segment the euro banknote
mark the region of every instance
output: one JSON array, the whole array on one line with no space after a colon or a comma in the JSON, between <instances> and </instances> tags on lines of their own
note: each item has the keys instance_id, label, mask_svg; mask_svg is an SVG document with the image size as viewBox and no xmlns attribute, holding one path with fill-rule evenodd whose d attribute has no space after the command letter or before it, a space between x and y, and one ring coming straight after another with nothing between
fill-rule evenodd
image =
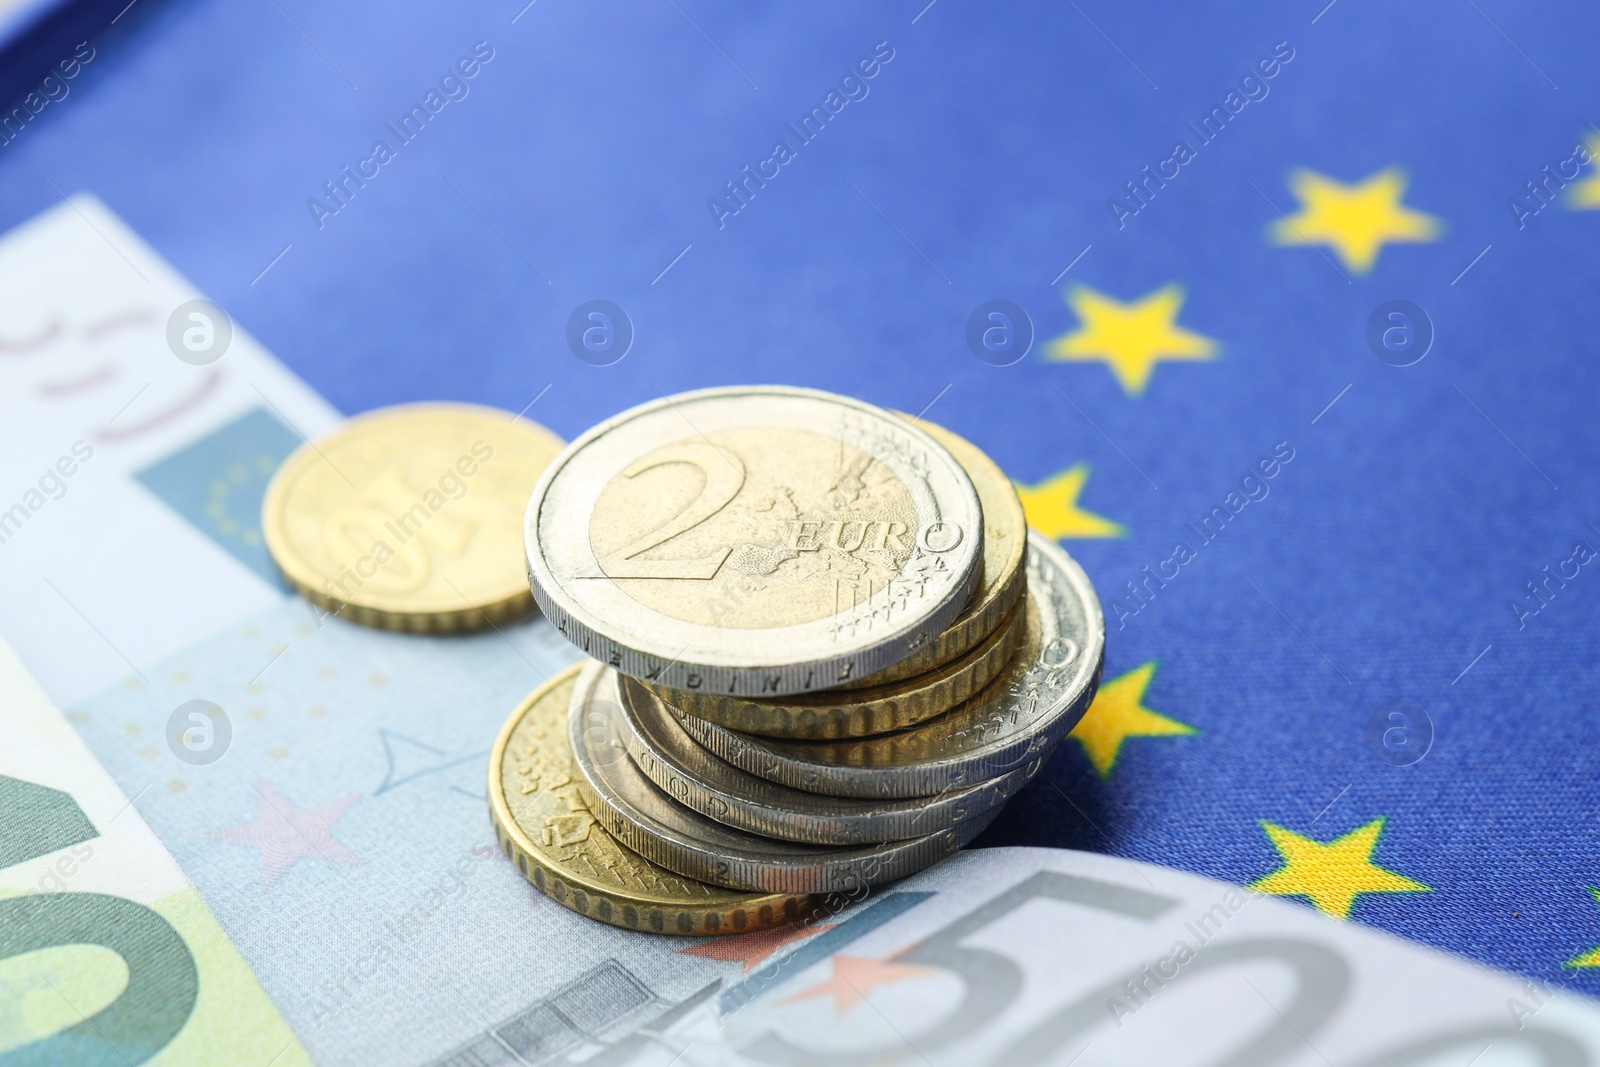
<instances>
[{"instance_id":1,"label":"euro banknote","mask_svg":"<svg viewBox=\"0 0 1600 1067\"><path fill-rule=\"evenodd\" d=\"M1177 1064L1306 1067L1519 1067L1593 1064L1600 1058L1600 1007L1555 986L1506 976L1368 928L1333 920L1309 908L1225 883L1135 861L1066 850L1009 848L966 852L882 892L810 931L652 1034L640 1037L592 1063L631 1063L640 1067L803 1064L1004 1067Z\"/></svg>"},{"instance_id":2,"label":"euro banknote","mask_svg":"<svg viewBox=\"0 0 1600 1067\"><path fill-rule=\"evenodd\" d=\"M0 1015L0 1064L244 1064L283 1067L311 1062L201 897L134 808L9 649L0 641Z\"/></svg>"},{"instance_id":3,"label":"euro banknote","mask_svg":"<svg viewBox=\"0 0 1600 1067\"><path fill-rule=\"evenodd\" d=\"M225 309L206 299L99 200L76 194L0 237L0 629L56 704L64 708L234 620L278 602L284 594L259 536L259 494L277 462L306 435L317 436L337 424L338 412L263 348ZM209 351L191 352L189 344L210 343Z\"/></svg>"}]
</instances>

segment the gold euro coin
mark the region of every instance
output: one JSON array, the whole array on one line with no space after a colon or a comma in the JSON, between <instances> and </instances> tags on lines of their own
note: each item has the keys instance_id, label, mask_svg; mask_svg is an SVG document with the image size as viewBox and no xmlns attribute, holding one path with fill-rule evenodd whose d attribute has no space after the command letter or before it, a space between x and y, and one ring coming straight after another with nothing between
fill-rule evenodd
<instances>
[{"instance_id":1,"label":"gold euro coin","mask_svg":"<svg viewBox=\"0 0 1600 1067\"><path fill-rule=\"evenodd\" d=\"M491 819L503 849L522 874L543 893L572 910L612 925L646 932L699 936L754 931L825 915L822 899L803 894L746 892L714 886L677 875L623 847L588 810L571 773L572 759L567 733L570 701L582 663L565 670L524 698L502 727L488 761L488 793Z\"/></svg>"},{"instance_id":2,"label":"gold euro coin","mask_svg":"<svg viewBox=\"0 0 1600 1067\"><path fill-rule=\"evenodd\" d=\"M266 491L261 524L269 552L289 582L308 600L347 620L404 632L449 632L483 628L533 609L522 553L522 515L533 486L564 444L558 437L534 423L492 408L450 403L420 403L386 408L355 417L322 439L302 445L282 464Z\"/></svg>"},{"instance_id":3,"label":"gold euro coin","mask_svg":"<svg viewBox=\"0 0 1600 1067\"><path fill-rule=\"evenodd\" d=\"M658 698L684 712L742 733L799 740L825 740L863 737L898 730L938 716L974 696L1006 669L1026 633L1026 614L1021 603L983 641L960 658L934 672L866 689L833 690L799 695L780 701L750 699L715 692L674 690L643 682Z\"/></svg>"},{"instance_id":4,"label":"gold euro coin","mask_svg":"<svg viewBox=\"0 0 1600 1067\"><path fill-rule=\"evenodd\" d=\"M962 437L938 425L902 414L948 450L966 471L977 492L982 508L984 528L981 584L960 616L931 642L896 665L841 687L849 689L878 686L932 671L959 658L992 633L1011 610L1024 590L1027 529L1024 511L1010 479L986 453Z\"/></svg>"}]
</instances>

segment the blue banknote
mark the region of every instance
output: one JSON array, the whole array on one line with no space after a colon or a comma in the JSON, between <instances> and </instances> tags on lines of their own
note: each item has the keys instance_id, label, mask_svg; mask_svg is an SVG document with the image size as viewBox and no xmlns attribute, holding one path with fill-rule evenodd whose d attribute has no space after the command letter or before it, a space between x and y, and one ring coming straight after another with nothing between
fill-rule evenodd
<instances>
[{"instance_id":1,"label":"blue banknote","mask_svg":"<svg viewBox=\"0 0 1600 1067\"><path fill-rule=\"evenodd\" d=\"M225 629L70 710L78 729L206 899L312 1057L321 1064L493 1063L513 1044L528 1063L594 1049L713 988L738 962L681 952L686 942L629 933L581 918L539 895L500 854L486 813L487 752L502 722L523 696L578 655L545 621L536 620L462 637L422 637L363 628L318 614L297 598Z\"/></svg>"}]
</instances>

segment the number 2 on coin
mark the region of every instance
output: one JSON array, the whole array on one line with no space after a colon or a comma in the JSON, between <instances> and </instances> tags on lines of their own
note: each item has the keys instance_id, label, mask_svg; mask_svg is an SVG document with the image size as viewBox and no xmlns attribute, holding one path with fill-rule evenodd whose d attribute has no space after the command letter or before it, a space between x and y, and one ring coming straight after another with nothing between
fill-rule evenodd
<instances>
[{"instance_id":1,"label":"number 2 on coin","mask_svg":"<svg viewBox=\"0 0 1600 1067\"><path fill-rule=\"evenodd\" d=\"M622 472L623 477L633 478L649 470L672 463L686 464L698 469L703 479L700 493L667 522L597 561L605 575L614 579L631 578L708 580L713 578L733 549L728 546L702 558L683 560L641 560L638 556L684 533L710 518L732 501L744 484L746 473L742 462L737 455L702 441L681 441L658 450L640 459Z\"/></svg>"}]
</instances>

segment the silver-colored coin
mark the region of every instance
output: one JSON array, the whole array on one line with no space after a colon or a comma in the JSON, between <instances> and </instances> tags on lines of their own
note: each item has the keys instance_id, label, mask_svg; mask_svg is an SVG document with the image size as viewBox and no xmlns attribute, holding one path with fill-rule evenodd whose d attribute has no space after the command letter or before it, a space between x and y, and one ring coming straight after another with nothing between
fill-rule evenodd
<instances>
[{"instance_id":1,"label":"silver-colored coin","mask_svg":"<svg viewBox=\"0 0 1600 1067\"><path fill-rule=\"evenodd\" d=\"M609 667L674 689L775 697L835 686L886 668L928 644L961 612L982 575L983 521L977 491L957 459L920 429L873 405L817 391L778 387L745 387L684 393L626 411L580 436L549 467L530 498L524 529L530 584L542 611L569 640Z\"/></svg>"},{"instance_id":2,"label":"silver-colored coin","mask_svg":"<svg viewBox=\"0 0 1600 1067\"><path fill-rule=\"evenodd\" d=\"M848 742L795 742L740 734L686 714L675 713L679 724L714 755L759 777L804 790L836 796L877 798L926 796L989 779L1048 756L1090 706L1102 671L1105 635L1102 607L1087 577L1075 561L1050 540L1031 532L1027 565L1029 632L1010 669L984 693L946 714L896 733Z\"/></svg>"},{"instance_id":3,"label":"silver-colored coin","mask_svg":"<svg viewBox=\"0 0 1600 1067\"><path fill-rule=\"evenodd\" d=\"M725 886L774 892L821 892L850 891L902 878L949 855L984 829L1000 811L999 806L956 826L911 839L868 846L828 847L777 840L733 829L675 802L648 779L628 756L619 733L621 717L615 684L616 673L592 662L579 674L569 713L569 733L579 791L592 813L627 847L655 863L690 878Z\"/></svg>"},{"instance_id":4,"label":"silver-colored coin","mask_svg":"<svg viewBox=\"0 0 1600 1067\"><path fill-rule=\"evenodd\" d=\"M621 713L618 732L634 763L659 788L680 803L723 824L760 835L792 841L834 845L902 840L954 826L1002 804L1029 780L1043 763L1038 758L997 778L930 797L886 800L830 797L770 782L741 770L711 755L687 734L661 700L636 680L614 674Z\"/></svg>"}]
</instances>

